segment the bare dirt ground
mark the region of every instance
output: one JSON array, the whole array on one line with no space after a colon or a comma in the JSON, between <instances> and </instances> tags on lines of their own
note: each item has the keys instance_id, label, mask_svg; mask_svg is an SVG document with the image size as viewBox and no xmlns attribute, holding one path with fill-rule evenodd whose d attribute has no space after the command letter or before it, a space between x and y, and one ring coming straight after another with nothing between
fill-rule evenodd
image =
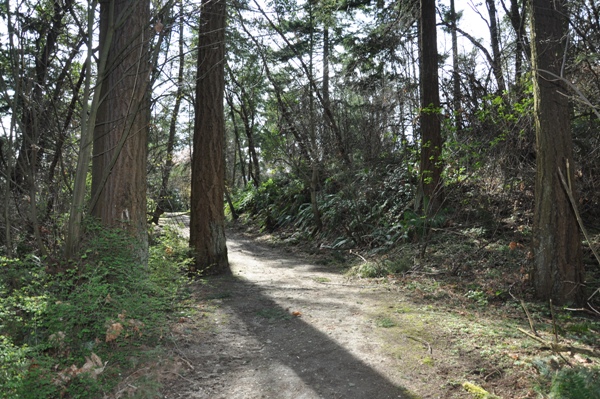
<instances>
[{"instance_id":1,"label":"bare dirt ground","mask_svg":"<svg viewBox=\"0 0 600 399\"><path fill-rule=\"evenodd\" d=\"M414 303L400 286L381 281L350 279L333 266L317 266L309 256L291 253L291 249L279 248L240 233L229 233L228 253L233 275L195 283L188 309L172 327L174 364L160 391L164 398L252 399L257 398L293 399L333 398L474 398L460 384L470 380L505 398L526 397L526 383L520 373L509 372L474 343L463 340L471 334L478 335L479 315L451 314L430 304ZM510 348L510 342L491 342Z\"/></svg>"}]
</instances>

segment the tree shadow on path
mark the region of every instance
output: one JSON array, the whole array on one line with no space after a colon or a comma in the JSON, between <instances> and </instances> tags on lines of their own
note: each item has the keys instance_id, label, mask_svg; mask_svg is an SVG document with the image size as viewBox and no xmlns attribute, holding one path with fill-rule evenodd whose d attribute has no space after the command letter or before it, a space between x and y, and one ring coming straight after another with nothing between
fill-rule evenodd
<instances>
[{"instance_id":1,"label":"tree shadow on path","mask_svg":"<svg viewBox=\"0 0 600 399\"><path fill-rule=\"evenodd\" d=\"M232 345L237 340L251 338L256 344L250 366L239 366L234 378L248 379L250 385L259 379L260 393L254 391L252 398L358 398L392 398L413 399L418 397L401 386L397 385L328 335L310 324L301 317L295 317L290 309L286 309L268 293L273 283L264 285L237 276L212 277L202 290L207 298L224 298L219 306L232 315L228 323L239 324L240 336L221 336L223 345ZM245 260L267 258L268 248L246 241L242 243L236 241L236 250L243 249ZM301 263L278 255L275 273L282 268L300 268L308 273L324 269ZM365 343L362 350L373 351L373 345ZM233 393L230 397L244 397ZM315 303L320 298L311 298Z\"/></svg>"},{"instance_id":2,"label":"tree shadow on path","mask_svg":"<svg viewBox=\"0 0 600 399\"><path fill-rule=\"evenodd\" d=\"M280 380L281 384L276 385L289 392L281 392L272 398L295 397L292 393L296 390L302 391L301 387L295 385L293 376L286 384L286 373L293 373L306 389L314 392L315 396L305 397L334 398L396 398L411 399L417 397L404 388L396 385L328 336L298 317L291 315L290 310L284 308L264 293L260 287L239 279L233 278L229 281L221 280L232 292L233 297L227 303L245 325L250 333L264 346L261 355L272 362L268 372L282 375L271 375L270 380ZM253 295L253 301L244 301L244 294Z\"/></svg>"}]
</instances>

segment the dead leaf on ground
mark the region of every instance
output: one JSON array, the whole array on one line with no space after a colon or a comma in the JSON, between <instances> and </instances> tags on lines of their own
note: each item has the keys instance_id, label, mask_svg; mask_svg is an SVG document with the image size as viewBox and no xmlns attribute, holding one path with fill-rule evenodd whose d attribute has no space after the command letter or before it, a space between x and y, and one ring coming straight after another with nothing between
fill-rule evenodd
<instances>
[{"instance_id":1,"label":"dead leaf on ground","mask_svg":"<svg viewBox=\"0 0 600 399\"><path fill-rule=\"evenodd\" d=\"M117 322L112 324L107 328L105 342L110 342L116 340L123 330L123 326L122 324Z\"/></svg>"},{"instance_id":2,"label":"dead leaf on ground","mask_svg":"<svg viewBox=\"0 0 600 399\"><path fill-rule=\"evenodd\" d=\"M104 370L107 363L103 363L99 356L92 352L90 356L85 357L86 361L80 369L74 364L58 373L53 380L54 385L63 385L68 383L75 377L83 373L89 374L90 378L95 380Z\"/></svg>"}]
</instances>

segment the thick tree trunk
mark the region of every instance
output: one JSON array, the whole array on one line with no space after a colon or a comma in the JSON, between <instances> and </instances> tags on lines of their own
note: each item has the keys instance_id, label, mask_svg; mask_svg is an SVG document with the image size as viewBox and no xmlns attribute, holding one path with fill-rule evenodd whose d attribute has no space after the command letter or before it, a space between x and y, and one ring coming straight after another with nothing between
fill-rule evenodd
<instances>
[{"instance_id":1,"label":"thick tree trunk","mask_svg":"<svg viewBox=\"0 0 600 399\"><path fill-rule=\"evenodd\" d=\"M425 213L430 215L438 211L443 201L443 194L441 177L442 167L441 152L443 144L441 134L440 114L439 112L440 104L438 74L438 60L437 45L435 0L421 0L420 39L420 59L421 109L420 121L421 131L420 175L418 202L417 206L423 209Z\"/></svg>"},{"instance_id":2,"label":"thick tree trunk","mask_svg":"<svg viewBox=\"0 0 600 399\"><path fill-rule=\"evenodd\" d=\"M569 105L566 86L562 80L555 77L561 75L567 25L565 0L532 0L532 60L534 77L535 114L537 153L537 172L536 176L533 244L534 259L533 282L538 298L546 300L552 299L555 304L562 304L582 301L584 272L582 261L581 243L579 231L575 215L559 177L558 168L562 169L565 176L565 160L572 164L572 146ZM569 170L571 181L573 180L573 168Z\"/></svg>"},{"instance_id":3,"label":"thick tree trunk","mask_svg":"<svg viewBox=\"0 0 600 399\"><path fill-rule=\"evenodd\" d=\"M191 219L190 226L190 246L195 252L195 271L204 274L224 274L230 272L227 255L224 221L224 180L225 176L224 153L225 130L223 101L224 91L224 71L226 12L226 0L203 0L200 19L198 51L198 71L196 91L196 111L192 165Z\"/></svg>"},{"instance_id":4,"label":"thick tree trunk","mask_svg":"<svg viewBox=\"0 0 600 399\"><path fill-rule=\"evenodd\" d=\"M149 105L148 86L150 65L148 46L150 35L154 31L149 29L148 23L150 19L149 0L106 0L101 2L100 29L100 48L102 53L104 46L109 46L106 68L106 72L101 91L103 99L98 108L97 122L94 131L92 173L92 200L90 205L93 215L99 219L104 226L122 228L130 232L139 243L139 252L142 262L147 260L146 180L147 136L149 121ZM114 28L113 40L106 44L107 33Z\"/></svg>"}]
</instances>

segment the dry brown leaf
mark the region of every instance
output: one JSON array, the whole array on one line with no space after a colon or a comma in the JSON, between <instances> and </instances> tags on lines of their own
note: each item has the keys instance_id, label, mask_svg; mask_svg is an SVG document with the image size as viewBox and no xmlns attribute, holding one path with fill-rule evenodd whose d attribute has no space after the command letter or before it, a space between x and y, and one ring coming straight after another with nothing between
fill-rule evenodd
<instances>
[{"instance_id":1,"label":"dry brown leaf","mask_svg":"<svg viewBox=\"0 0 600 399\"><path fill-rule=\"evenodd\" d=\"M103 364L99 356L92 352L91 357L85 357L86 361L84 365L78 370L78 374L81 373L89 373L91 378L96 379L98 375L99 375L104 371L106 364Z\"/></svg>"},{"instance_id":2,"label":"dry brown leaf","mask_svg":"<svg viewBox=\"0 0 600 399\"><path fill-rule=\"evenodd\" d=\"M52 381L56 385L64 385L70 382L72 378L73 378L83 373L88 373L92 379L96 379L104 370L106 366L106 363L102 363L102 361L99 356L92 352L90 357L85 356L86 362L80 369L74 364L60 372L56 376Z\"/></svg>"},{"instance_id":3,"label":"dry brown leaf","mask_svg":"<svg viewBox=\"0 0 600 399\"><path fill-rule=\"evenodd\" d=\"M123 326L122 324L117 322L112 324L107 328L105 342L110 342L116 340L116 338L120 335L123 330Z\"/></svg>"}]
</instances>

